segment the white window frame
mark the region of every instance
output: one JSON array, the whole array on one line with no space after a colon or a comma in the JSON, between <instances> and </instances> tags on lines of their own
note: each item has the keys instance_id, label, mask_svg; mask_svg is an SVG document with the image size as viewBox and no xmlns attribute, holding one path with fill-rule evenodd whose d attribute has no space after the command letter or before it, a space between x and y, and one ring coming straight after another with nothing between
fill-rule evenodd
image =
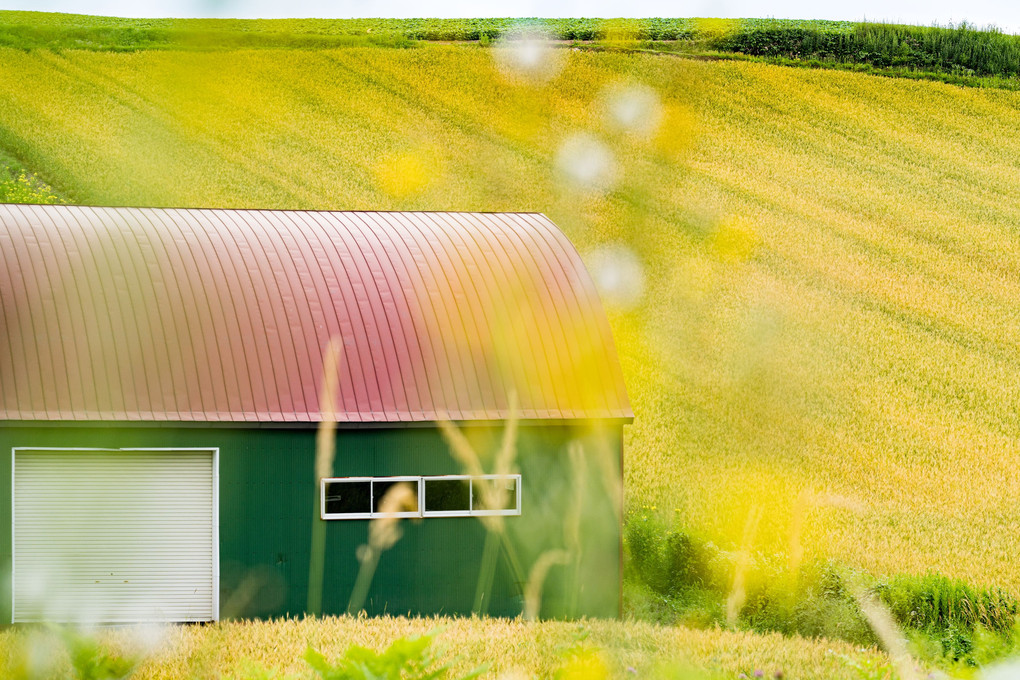
<instances>
[{"instance_id":1,"label":"white window frame","mask_svg":"<svg viewBox=\"0 0 1020 680\"><path fill-rule=\"evenodd\" d=\"M366 476L321 478L320 483L320 517L324 520L357 520L387 518L460 517L501 516L518 516L522 514L522 474L486 474L482 475L393 476L389 477L374 477ZM375 481L386 482L410 482L416 486L418 507L416 511L407 511L391 513L374 512L360 513L326 513L326 487L327 483L366 482L370 483L369 505L370 509L375 507L374 486ZM426 482L435 480L442 481L468 481L469 510L452 511L425 511L425 490ZM514 508L491 510L473 507L474 495L473 486L475 480L511 480L515 481Z\"/></svg>"},{"instance_id":2,"label":"white window frame","mask_svg":"<svg viewBox=\"0 0 1020 680\"><path fill-rule=\"evenodd\" d=\"M320 515L322 520L349 519L405 518L417 518L422 516L422 491L421 476L392 476L390 477L344 477L322 478L320 485ZM369 482L369 505L370 511L366 513L327 513L326 508L326 487L328 483L337 483L340 482ZM418 506L416 510L390 513L376 512L372 510L375 506L374 482L411 482L415 488Z\"/></svg>"},{"instance_id":3,"label":"white window frame","mask_svg":"<svg viewBox=\"0 0 1020 680\"><path fill-rule=\"evenodd\" d=\"M521 515L521 474L515 474L499 475L491 474L485 475L456 475L428 476L422 478L422 503L423 517L457 517L480 516L516 516ZM425 483L429 481L459 481L468 480L469 509L465 511L425 511ZM477 509L473 508L474 495L473 486L476 479L492 481L493 480L514 480L516 491L514 501L515 508L494 510L488 509Z\"/></svg>"}]
</instances>

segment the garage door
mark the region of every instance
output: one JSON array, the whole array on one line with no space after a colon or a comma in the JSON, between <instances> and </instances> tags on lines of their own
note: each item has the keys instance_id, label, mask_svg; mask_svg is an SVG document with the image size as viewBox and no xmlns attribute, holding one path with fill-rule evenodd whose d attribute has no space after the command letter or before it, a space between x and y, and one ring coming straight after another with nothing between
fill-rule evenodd
<instances>
[{"instance_id":1,"label":"garage door","mask_svg":"<svg viewBox=\"0 0 1020 680\"><path fill-rule=\"evenodd\" d=\"M216 474L216 450L14 450L13 577L13 621L149 622L188 622L216 620L218 613L218 550Z\"/></svg>"}]
</instances>

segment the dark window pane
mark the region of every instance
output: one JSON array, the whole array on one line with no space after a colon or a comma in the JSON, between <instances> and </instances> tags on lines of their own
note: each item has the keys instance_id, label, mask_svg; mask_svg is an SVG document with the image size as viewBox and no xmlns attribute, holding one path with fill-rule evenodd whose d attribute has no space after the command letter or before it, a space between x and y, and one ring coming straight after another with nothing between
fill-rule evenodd
<instances>
[{"instance_id":1,"label":"dark window pane","mask_svg":"<svg viewBox=\"0 0 1020 680\"><path fill-rule=\"evenodd\" d=\"M411 489L415 496L417 496L416 486L414 483L406 481L393 481L373 480L373 512L382 512L382 502L386 494L394 487L401 485L407 486ZM405 507L401 507L394 510L397 512L407 512L412 510L412 508Z\"/></svg>"},{"instance_id":2,"label":"dark window pane","mask_svg":"<svg viewBox=\"0 0 1020 680\"><path fill-rule=\"evenodd\" d=\"M431 480L425 479L425 511L466 511L470 510L469 501L469 480Z\"/></svg>"},{"instance_id":3,"label":"dark window pane","mask_svg":"<svg viewBox=\"0 0 1020 680\"><path fill-rule=\"evenodd\" d=\"M473 506L474 510L511 510L516 509L516 479L485 479L475 478L472 487ZM490 498L496 507L488 507L482 486L487 486L490 490Z\"/></svg>"},{"instance_id":4,"label":"dark window pane","mask_svg":"<svg viewBox=\"0 0 1020 680\"><path fill-rule=\"evenodd\" d=\"M365 481L326 482L325 513L330 514L370 513L370 481Z\"/></svg>"}]
</instances>

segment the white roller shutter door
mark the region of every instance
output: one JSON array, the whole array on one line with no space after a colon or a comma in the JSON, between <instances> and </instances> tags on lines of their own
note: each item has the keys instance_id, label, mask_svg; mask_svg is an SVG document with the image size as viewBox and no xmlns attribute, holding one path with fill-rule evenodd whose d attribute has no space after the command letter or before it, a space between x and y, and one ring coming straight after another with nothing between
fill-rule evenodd
<instances>
[{"instance_id":1,"label":"white roller shutter door","mask_svg":"<svg viewBox=\"0 0 1020 680\"><path fill-rule=\"evenodd\" d=\"M104 623L211 621L218 617L217 455L215 450L14 450L13 497L13 613L15 622L48 620Z\"/></svg>"}]
</instances>

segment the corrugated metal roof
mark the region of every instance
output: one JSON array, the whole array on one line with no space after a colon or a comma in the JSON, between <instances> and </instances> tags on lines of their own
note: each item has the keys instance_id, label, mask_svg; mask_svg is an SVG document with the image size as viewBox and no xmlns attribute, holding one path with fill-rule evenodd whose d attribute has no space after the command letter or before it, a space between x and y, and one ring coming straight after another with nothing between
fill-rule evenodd
<instances>
[{"instance_id":1,"label":"corrugated metal roof","mask_svg":"<svg viewBox=\"0 0 1020 680\"><path fill-rule=\"evenodd\" d=\"M343 338L336 420L346 423L505 419L509 393L516 390L524 419L629 418L631 413L609 327L594 287L575 249L553 223L542 215L516 213L334 212L120 208L0 205L0 420L231 421L318 422L323 350L333 336Z\"/></svg>"}]
</instances>

